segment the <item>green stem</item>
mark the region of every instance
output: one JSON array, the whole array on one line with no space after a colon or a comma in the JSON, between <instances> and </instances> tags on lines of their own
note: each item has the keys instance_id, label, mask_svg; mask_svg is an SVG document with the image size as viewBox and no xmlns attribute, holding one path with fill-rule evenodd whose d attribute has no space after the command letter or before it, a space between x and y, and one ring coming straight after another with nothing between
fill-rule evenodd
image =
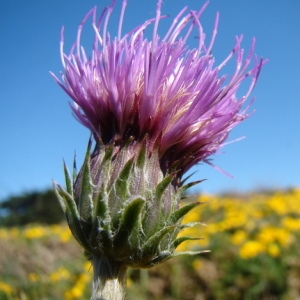
<instances>
[{"instance_id":1,"label":"green stem","mask_svg":"<svg viewBox=\"0 0 300 300\"><path fill-rule=\"evenodd\" d=\"M127 267L119 262L114 261L104 257L93 257L92 261L94 272L93 287L91 300L124 300L125 296L126 286L126 273Z\"/></svg>"},{"instance_id":2,"label":"green stem","mask_svg":"<svg viewBox=\"0 0 300 300\"><path fill-rule=\"evenodd\" d=\"M148 269L140 269L140 280L142 292L143 292L144 300L147 300L148 298L148 290L149 278Z\"/></svg>"}]
</instances>

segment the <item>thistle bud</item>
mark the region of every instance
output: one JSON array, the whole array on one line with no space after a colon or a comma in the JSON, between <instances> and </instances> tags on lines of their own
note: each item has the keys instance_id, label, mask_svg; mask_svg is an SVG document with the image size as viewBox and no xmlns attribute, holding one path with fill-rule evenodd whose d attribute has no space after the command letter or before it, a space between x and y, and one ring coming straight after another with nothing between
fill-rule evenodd
<instances>
[{"instance_id":1,"label":"thistle bud","mask_svg":"<svg viewBox=\"0 0 300 300\"><path fill-rule=\"evenodd\" d=\"M147 268L164 261L174 255L174 251L179 244L179 240L176 237L181 227L181 218L189 211L199 203L192 203L179 208L179 202L184 191L188 186L178 184L179 179L176 173L164 173L160 168L157 150L150 152L146 143L138 144L132 141L117 147L113 144L96 148L91 154L89 145L83 166L73 184L66 168L65 173L68 190L64 191L58 184L56 187L58 196L64 208L72 232L78 242L84 247L86 255L91 259L95 257L105 257L131 267L140 268Z\"/></svg>"},{"instance_id":2,"label":"thistle bud","mask_svg":"<svg viewBox=\"0 0 300 300\"><path fill-rule=\"evenodd\" d=\"M127 267L140 268L149 268L176 255L181 255L186 253L173 253L177 246L190 237L177 238L177 234L182 230L181 220L184 215L200 203L191 203L180 208L179 204L184 191L192 184L182 185L176 172L172 173L165 172L160 168L159 151L155 148L150 152L147 141L140 143L130 140L119 146L114 143L107 145L97 145L91 153L91 140L87 150L84 163L78 175L74 169L73 182L65 165L66 191L59 184L55 184L56 194L65 213L70 228L74 237L84 249L87 257L101 273L102 280L107 281L116 278L124 278ZM194 251L187 254L197 254L203 251ZM97 293L93 299L100 299Z\"/></svg>"}]
</instances>

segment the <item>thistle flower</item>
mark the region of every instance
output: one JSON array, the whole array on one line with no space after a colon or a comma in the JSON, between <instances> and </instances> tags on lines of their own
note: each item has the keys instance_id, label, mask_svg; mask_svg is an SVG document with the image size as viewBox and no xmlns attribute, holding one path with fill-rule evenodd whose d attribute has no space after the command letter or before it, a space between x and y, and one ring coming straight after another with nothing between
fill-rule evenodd
<instances>
[{"instance_id":1,"label":"thistle flower","mask_svg":"<svg viewBox=\"0 0 300 300\"><path fill-rule=\"evenodd\" d=\"M115 295L122 294L122 283L117 285L119 289L112 297L109 282L113 280L124 281L126 268L130 266L140 268L149 267L172 257L177 246L190 237L176 239L177 233L185 227L180 224L183 216L199 203L195 203L179 208L179 202L185 190L195 183L186 184L183 175L193 166L199 162L205 161L221 147L232 128L248 117L248 108L244 104L255 85L264 62L254 55L254 39L248 55L244 58L244 51L241 47L242 36L237 37L234 48L221 64L216 66L212 51L219 19L217 14L212 37L208 45L199 19L208 3L198 11L187 11L186 7L176 16L165 36L158 36L159 23L166 17L161 15L162 0L158 0L155 18L149 20L122 36L122 25L127 1L123 0L117 36L113 39L108 32L108 23L116 1L104 10L97 22L95 7L86 15L79 27L76 41L68 56L64 51L63 28L61 34L61 57L64 70L61 81L52 73L57 82L73 100L71 107L77 119L92 132L96 145L92 152L90 141L84 163L78 176L75 169L73 182L65 166L66 190L55 183L58 198L65 213L73 234L93 263L95 273L93 299L120 299ZM89 58L81 44L81 32L88 18L92 18L92 25L95 35L92 52ZM225 64L235 57L236 63L235 71L230 77L219 73ZM192 50L187 47L187 42L193 30L197 30L198 46ZM249 86L244 96L238 100L237 93L241 83L250 76ZM145 38L145 30L153 24L152 40Z\"/></svg>"}]
</instances>

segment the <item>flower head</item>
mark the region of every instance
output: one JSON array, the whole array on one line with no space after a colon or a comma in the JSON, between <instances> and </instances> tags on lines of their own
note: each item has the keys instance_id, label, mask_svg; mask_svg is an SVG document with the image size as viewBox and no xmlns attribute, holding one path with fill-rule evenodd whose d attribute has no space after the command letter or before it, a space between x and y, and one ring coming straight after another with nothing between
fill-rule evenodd
<instances>
[{"instance_id":1,"label":"flower head","mask_svg":"<svg viewBox=\"0 0 300 300\"><path fill-rule=\"evenodd\" d=\"M58 83L74 101L71 107L78 120L92 131L97 141L107 145L112 142L121 143L131 138L136 141L141 141L148 137L150 149L158 145L161 165L166 170L176 162L180 161L178 168L182 174L195 164L204 160L219 149L233 127L237 125L247 117L247 110L242 107L256 83L263 62L254 56L254 40L248 56L244 58L244 51L241 47L242 37L237 37L235 46L229 55L221 64L216 66L214 57L211 53L216 35L218 23L218 13L216 19L212 37L208 45L199 19L208 3L204 5L200 11L188 11L186 6L175 18L165 36L159 37L158 32L159 24L165 16L160 15L162 0L158 0L155 18L147 21L126 34L122 35L122 26L126 4L124 0L121 11L117 36L113 39L108 32L109 20L116 1L104 10L98 22L96 20L96 8L92 9L83 20L79 27L76 41L68 56L63 51L64 42L62 29L61 48L61 55L64 71L61 81L55 77ZM92 16L95 37L91 56L88 58L81 44L81 32L86 20ZM235 57L236 68L232 76L220 75L220 71L227 62ZM237 99L237 92L243 80L251 76L249 87L242 99ZM198 47L193 49L187 48L187 41L194 29L198 37ZM152 40L145 38L143 31L153 24Z\"/></svg>"},{"instance_id":2,"label":"flower head","mask_svg":"<svg viewBox=\"0 0 300 300\"><path fill-rule=\"evenodd\" d=\"M64 68L61 81L53 75L58 83L75 102L71 105L76 118L92 132L96 142L95 150L91 152L90 143L81 171L77 174L76 169L73 182L65 166L66 189L55 183L58 198L65 213L73 235L84 248L88 257L95 263L99 257L124 266L150 267L173 256L177 246L191 237L176 238L178 233L186 227L196 224L181 225L182 217L200 203L193 203L180 207L179 203L185 190L195 183L186 184L181 179L183 174L195 164L206 159L220 148L231 129L247 117L247 108L242 108L255 84L264 61L257 59L254 54L254 40L248 55L244 58L244 51L241 47L242 37L237 37L233 50L221 64L216 66L214 58L211 53L217 31L218 19L217 15L212 37L208 45L199 19L207 4L199 11L186 12L187 8L182 9L172 22L165 36L159 37L158 32L159 24L165 16L161 15L162 0L158 0L155 17L122 36L122 24L127 0L123 0L117 36L113 39L108 32L108 23L116 1L103 11L97 23L95 9L90 11L79 26L77 37L69 55L64 54L63 30L61 41L61 57ZM81 34L84 23L91 16L95 36L92 53L89 59L81 45ZM232 76L220 75L220 71L227 62L235 57L236 67ZM246 77L251 77L248 89L242 98L237 99L237 91ZM194 29L198 34L198 46L194 49L187 48L187 42ZM153 24L152 39L147 40L144 30Z\"/></svg>"}]
</instances>

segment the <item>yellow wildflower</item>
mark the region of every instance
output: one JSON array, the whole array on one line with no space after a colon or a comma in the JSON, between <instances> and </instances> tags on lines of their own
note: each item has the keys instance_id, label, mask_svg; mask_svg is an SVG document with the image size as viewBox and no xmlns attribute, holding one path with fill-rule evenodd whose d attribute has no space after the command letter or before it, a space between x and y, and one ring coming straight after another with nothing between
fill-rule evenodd
<instances>
[{"instance_id":1,"label":"yellow wildflower","mask_svg":"<svg viewBox=\"0 0 300 300\"><path fill-rule=\"evenodd\" d=\"M9 230L9 235L13 238L18 238L20 235L20 230L16 227L14 227Z\"/></svg>"},{"instance_id":2,"label":"yellow wildflower","mask_svg":"<svg viewBox=\"0 0 300 300\"><path fill-rule=\"evenodd\" d=\"M292 237L290 233L286 230L282 228L277 228L275 238L278 242L280 244L283 246L285 246L289 245L292 240Z\"/></svg>"},{"instance_id":3,"label":"yellow wildflower","mask_svg":"<svg viewBox=\"0 0 300 300\"><path fill-rule=\"evenodd\" d=\"M234 245L240 245L245 242L245 241L247 238L247 233L243 230L239 230L237 231L232 235L231 240Z\"/></svg>"},{"instance_id":4,"label":"yellow wildflower","mask_svg":"<svg viewBox=\"0 0 300 300\"><path fill-rule=\"evenodd\" d=\"M37 282L38 280L38 275L37 274L32 272L33 273L29 273L28 276L28 278L30 282Z\"/></svg>"},{"instance_id":5,"label":"yellow wildflower","mask_svg":"<svg viewBox=\"0 0 300 300\"><path fill-rule=\"evenodd\" d=\"M83 290L82 290L81 286L75 285L72 289L66 292L65 295L64 294L66 300L69 300L78 299L82 298L83 294Z\"/></svg>"},{"instance_id":6,"label":"yellow wildflower","mask_svg":"<svg viewBox=\"0 0 300 300\"><path fill-rule=\"evenodd\" d=\"M23 233L25 237L25 238L30 239L38 239L46 236L46 228L41 226L34 226L32 227L31 227L24 229Z\"/></svg>"},{"instance_id":7,"label":"yellow wildflower","mask_svg":"<svg viewBox=\"0 0 300 300\"><path fill-rule=\"evenodd\" d=\"M91 273L85 272L81 274L80 275L77 282L78 285L85 286L86 283L90 282L91 278Z\"/></svg>"},{"instance_id":8,"label":"yellow wildflower","mask_svg":"<svg viewBox=\"0 0 300 300\"><path fill-rule=\"evenodd\" d=\"M13 287L8 284L4 282L0 281L0 291L4 292L6 294L11 294L13 291Z\"/></svg>"},{"instance_id":9,"label":"yellow wildflower","mask_svg":"<svg viewBox=\"0 0 300 300\"><path fill-rule=\"evenodd\" d=\"M257 256L265 250L264 246L259 242L258 241L250 240L251 241L247 241L240 249L239 254L241 258L246 259L252 258Z\"/></svg>"},{"instance_id":10,"label":"yellow wildflower","mask_svg":"<svg viewBox=\"0 0 300 300\"><path fill-rule=\"evenodd\" d=\"M284 228L291 231L299 232L300 230L300 219L290 218L292 217L287 217L283 219L282 218L282 222L283 228Z\"/></svg>"},{"instance_id":11,"label":"yellow wildflower","mask_svg":"<svg viewBox=\"0 0 300 300\"><path fill-rule=\"evenodd\" d=\"M59 269L55 271L50 274L50 280L53 282L57 282L63 280L69 279L71 275L70 274L68 270L64 268L59 268Z\"/></svg>"},{"instance_id":12,"label":"yellow wildflower","mask_svg":"<svg viewBox=\"0 0 300 300\"><path fill-rule=\"evenodd\" d=\"M267 253L273 257L278 257L280 254L280 249L278 245L274 243L273 243L269 245L267 249Z\"/></svg>"},{"instance_id":13,"label":"yellow wildflower","mask_svg":"<svg viewBox=\"0 0 300 300\"><path fill-rule=\"evenodd\" d=\"M9 234L8 230L3 228L0 228L0 239L8 239L10 235Z\"/></svg>"},{"instance_id":14,"label":"yellow wildflower","mask_svg":"<svg viewBox=\"0 0 300 300\"><path fill-rule=\"evenodd\" d=\"M65 229L61 231L60 236L59 234L60 239L63 243L67 243L72 237L71 230L70 232L69 228L65 228Z\"/></svg>"},{"instance_id":15,"label":"yellow wildflower","mask_svg":"<svg viewBox=\"0 0 300 300\"><path fill-rule=\"evenodd\" d=\"M287 213L289 210L286 199L285 198L281 193L275 193L267 202L267 206L272 210L279 215L283 215Z\"/></svg>"},{"instance_id":16,"label":"yellow wildflower","mask_svg":"<svg viewBox=\"0 0 300 300\"><path fill-rule=\"evenodd\" d=\"M277 242L283 246L285 246L289 244L291 240L291 233L286 230L282 228L277 228L272 226L268 226L264 228L258 233L257 238L260 242L266 245L275 242Z\"/></svg>"},{"instance_id":17,"label":"yellow wildflower","mask_svg":"<svg viewBox=\"0 0 300 300\"><path fill-rule=\"evenodd\" d=\"M65 243L69 242L72 237L71 231L70 230L68 226L64 225L52 225L51 228L53 233L58 236L61 242Z\"/></svg>"},{"instance_id":18,"label":"yellow wildflower","mask_svg":"<svg viewBox=\"0 0 300 300\"><path fill-rule=\"evenodd\" d=\"M195 259L192 264L192 265L195 270L199 270L203 265L202 261L199 259Z\"/></svg>"},{"instance_id":19,"label":"yellow wildflower","mask_svg":"<svg viewBox=\"0 0 300 300\"><path fill-rule=\"evenodd\" d=\"M90 261L86 261L86 263L85 261L83 267L85 271L86 272L87 272L91 271L92 267L92 265Z\"/></svg>"}]
</instances>

